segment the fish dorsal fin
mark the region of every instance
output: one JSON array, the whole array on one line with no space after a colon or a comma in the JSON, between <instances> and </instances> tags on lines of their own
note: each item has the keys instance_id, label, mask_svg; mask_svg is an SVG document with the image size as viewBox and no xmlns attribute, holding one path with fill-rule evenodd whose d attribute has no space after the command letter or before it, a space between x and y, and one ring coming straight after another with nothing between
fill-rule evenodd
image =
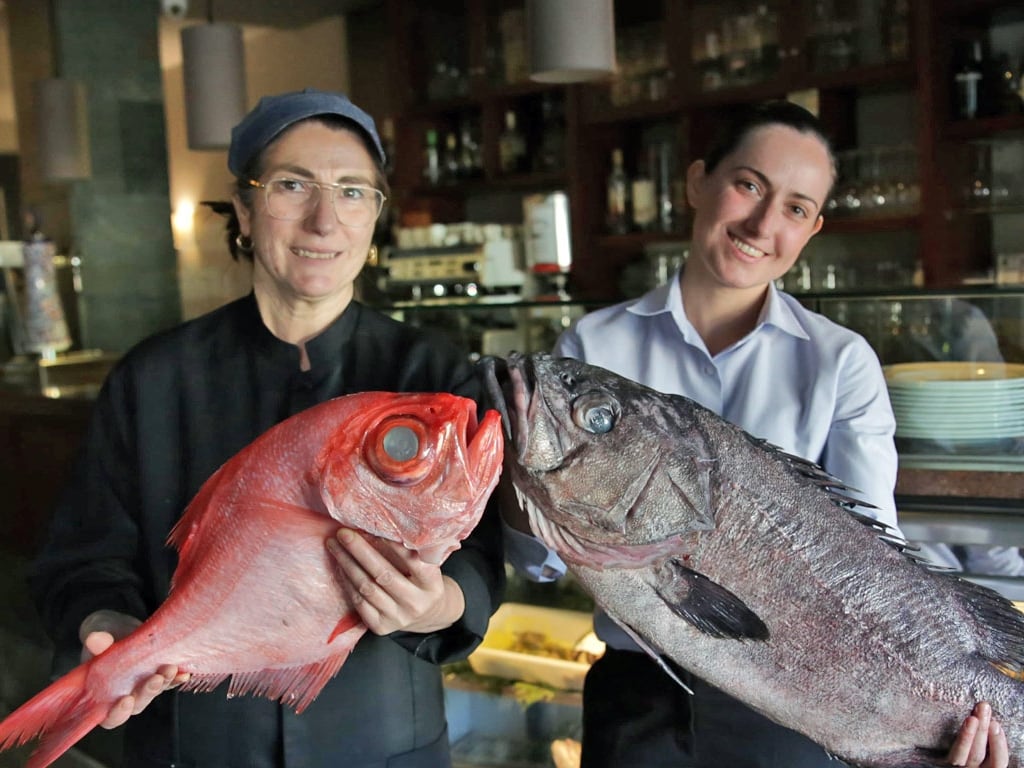
<instances>
[{"instance_id":1,"label":"fish dorsal fin","mask_svg":"<svg viewBox=\"0 0 1024 768\"><path fill-rule=\"evenodd\" d=\"M300 714L312 703L325 685L338 671L347 659L354 642L345 645L341 652L309 664L293 667L237 673L232 675L228 693L229 697L251 694L278 701ZM180 689L184 691L211 691L228 677L224 674L208 675L194 674Z\"/></svg>"},{"instance_id":2,"label":"fish dorsal fin","mask_svg":"<svg viewBox=\"0 0 1024 768\"><path fill-rule=\"evenodd\" d=\"M666 561L656 569L655 590L673 612L701 631L713 637L746 640L768 640L770 632L763 621L738 597L726 588L684 565L674 558Z\"/></svg>"},{"instance_id":3,"label":"fish dorsal fin","mask_svg":"<svg viewBox=\"0 0 1024 768\"><path fill-rule=\"evenodd\" d=\"M975 631L979 638L977 651L981 656L1004 670L1018 675L1024 671L1024 615L1008 599L991 589L951 574L937 574L937 578L948 578L956 580L955 591L960 609L974 618L969 623L976 627Z\"/></svg>"}]
</instances>

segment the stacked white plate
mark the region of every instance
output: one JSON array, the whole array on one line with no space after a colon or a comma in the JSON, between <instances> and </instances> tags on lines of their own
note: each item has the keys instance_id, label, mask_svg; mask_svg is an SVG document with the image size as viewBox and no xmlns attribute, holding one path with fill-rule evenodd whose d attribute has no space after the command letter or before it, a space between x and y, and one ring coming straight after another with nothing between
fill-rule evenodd
<instances>
[{"instance_id":1,"label":"stacked white plate","mask_svg":"<svg viewBox=\"0 0 1024 768\"><path fill-rule=\"evenodd\" d=\"M897 425L896 437L931 441L973 448L995 447L1008 439L1024 437L1024 364L968 362L928 362L889 365L884 370Z\"/></svg>"}]
</instances>

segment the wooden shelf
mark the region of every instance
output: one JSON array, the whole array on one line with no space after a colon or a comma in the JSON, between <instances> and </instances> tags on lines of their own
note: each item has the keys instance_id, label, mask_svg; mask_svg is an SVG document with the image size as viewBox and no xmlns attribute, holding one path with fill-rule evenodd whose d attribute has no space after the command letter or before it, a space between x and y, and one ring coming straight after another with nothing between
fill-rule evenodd
<instances>
[{"instance_id":1,"label":"wooden shelf","mask_svg":"<svg viewBox=\"0 0 1024 768\"><path fill-rule=\"evenodd\" d=\"M496 191L519 192L564 188L570 197L575 282L587 293L619 284L619 271L653 242L686 240L684 233L646 233L617 236L603 233L606 176L612 149L623 149L630 173L642 151L656 141L671 141L677 149L672 173L677 179L690 160L705 150L723 114L741 104L784 97L795 91L818 90L821 118L838 149L855 148L878 138L879 131L863 122L880 118L861 112L862 103L905 103L913 118L901 114L901 123L912 124L897 141L914 141L921 187L921 212L873 218L826 216L825 233L839 235L904 231L917 232L924 272L932 287L958 285L964 277L989 268L994 259L992 238L957 210L957 177L947 165L955 144L1024 133L1024 114L955 122L948 119L957 40L1024 19L1024 4L1017 0L911 0L907 35L911 58L817 73L807 65L814 35L804 13L805 0L779 0L777 37L780 55L765 81L703 92L699 63L691 59L695 25L714 3L709 0L660 0L617 9L616 24L622 30L646 26L666 42L664 98L619 105L610 104L612 83L559 86L528 81L505 84L488 81L482 73L495 71L491 56L500 30L496 12L518 7L525 0L449 0L443 14L453 36L464 35L466 58L459 66L472 74L469 97L426 103L417 98L416 82L431 71L426 42L412 35L394 37L395 60L403 64L396 84L416 102L402 116L421 123L399 134L397 156L414 167L401 173L408 189L396 188L396 200L415 198L463 207L470 196ZM548 92L564 96L566 173L497 177L498 143L505 109L516 108L530 126L539 114L533 102ZM486 178L433 188L421 184L415 165L422 152L422 130L432 120L453 122L467 114L480 121ZM387 0L396 29L413 29L407 19L434 14L434 5L405 0ZM449 24L460 9L464 10L464 28ZM755 0L748 0L747 12L754 12ZM537 135L527 137L534 152Z\"/></svg>"},{"instance_id":2,"label":"wooden shelf","mask_svg":"<svg viewBox=\"0 0 1024 768\"><path fill-rule=\"evenodd\" d=\"M971 120L958 120L948 124L943 132L943 137L950 140L958 140L962 141L983 139L1006 133L1018 132L1024 132L1024 114L984 117Z\"/></svg>"},{"instance_id":3,"label":"wooden shelf","mask_svg":"<svg viewBox=\"0 0 1024 768\"><path fill-rule=\"evenodd\" d=\"M920 226L921 218L919 214L903 214L880 216L842 216L826 214L824 224L821 231L821 235L834 234L853 234L871 232L887 232L914 229Z\"/></svg>"}]
</instances>

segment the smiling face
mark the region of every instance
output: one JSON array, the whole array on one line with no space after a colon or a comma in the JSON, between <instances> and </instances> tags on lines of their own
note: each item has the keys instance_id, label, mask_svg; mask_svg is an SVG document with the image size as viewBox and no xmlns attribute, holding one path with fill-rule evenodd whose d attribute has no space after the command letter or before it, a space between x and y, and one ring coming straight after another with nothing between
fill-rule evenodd
<instances>
[{"instance_id":1,"label":"smiling face","mask_svg":"<svg viewBox=\"0 0 1024 768\"><path fill-rule=\"evenodd\" d=\"M342 224L335 213L330 194L321 194L319 203L305 218L292 221L276 219L268 215L264 191L256 189L249 208L236 196L234 201L242 234L251 238L254 246L254 289L259 299L293 308L307 305L339 314L352 299L354 282L365 262L374 232L373 226L353 227ZM272 179L284 177L332 184L341 182L376 187L378 174L373 160L361 139L351 131L317 121L304 121L288 129L264 150L260 163L261 173L257 181L265 183Z\"/></svg>"},{"instance_id":2,"label":"smiling face","mask_svg":"<svg viewBox=\"0 0 1024 768\"><path fill-rule=\"evenodd\" d=\"M772 124L753 129L734 150L723 158L709 174L702 161L695 161L688 170L687 187L689 202L695 211L691 263L687 268L687 279L697 278L722 287L759 290L788 271L808 241L822 226L821 212L832 184L832 162L827 148L819 137L784 125Z\"/></svg>"}]
</instances>

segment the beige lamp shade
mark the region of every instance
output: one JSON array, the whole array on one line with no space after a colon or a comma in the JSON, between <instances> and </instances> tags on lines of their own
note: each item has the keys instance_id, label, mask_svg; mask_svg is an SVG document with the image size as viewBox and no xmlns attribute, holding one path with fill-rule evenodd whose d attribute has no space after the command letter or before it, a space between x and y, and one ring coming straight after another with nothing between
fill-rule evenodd
<instances>
[{"instance_id":1,"label":"beige lamp shade","mask_svg":"<svg viewBox=\"0 0 1024 768\"><path fill-rule=\"evenodd\" d=\"M188 144L189 148L199 150L227 149L230 143L231 129L244 117L246 109L246 85L242 28L236 24L210 23L182 28L182 44L185 106Z\"/></svg>"},{"instance_id":2,"label":"beige lamp shade","mask_svg":"<svg viewBox=\"0 0 1024 768\"><path fill-rule=\"evenodd\" d=\"M613 0L527 0L526 6L528 46L530 54L530 79L550 83L574 83L609 77L614 74L616 68Z\"/></svg>"},{"instance_id":3,"label":"beige lamp shade","mask_svg":"<svg viewBox=\"0 0 1024 768\"><path fill-rule=\"evenodd\" d=\"M34 83L34 108L37 134L38 158L41 176L44 180L53 182L86 179L91 176L91 163L86 96L84 84L73 80L60 78L47 78Z\"/></svg>"}]
</instances>

